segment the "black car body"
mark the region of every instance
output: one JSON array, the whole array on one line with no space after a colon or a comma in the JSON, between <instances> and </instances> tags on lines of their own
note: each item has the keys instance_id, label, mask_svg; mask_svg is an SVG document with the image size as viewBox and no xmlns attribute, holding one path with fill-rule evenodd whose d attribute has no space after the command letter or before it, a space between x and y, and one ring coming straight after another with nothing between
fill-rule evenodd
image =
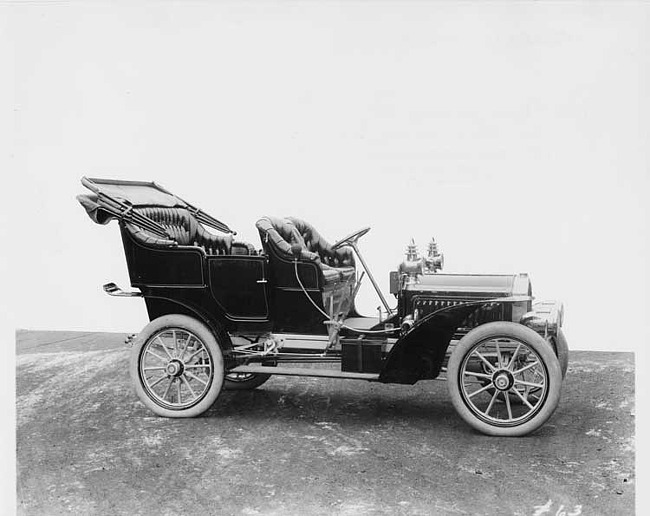
<instances>
[{"instance_id":1,"label":"black car body","mask_svg":"<svg viewBox=\"0 0 650 516\"><path fill-rule=\"evenodd\" d=\"M143 297L151 323L135 338L131 367L136 392L147 406L164 417L197 416L212 404L222 389L246 389L258 387L272 375L320 376L406 384L436 378L446 372L452 400L460 415L479 431L494 435L524 435L543 425L557 405L569 354L561 328L564 310L559 302L534 303L528 275L467 275L439 273L444 260L433 240L422 258L412 241L405 260L390 276L390 291L397 299L397 309L390 309L356 243L371 228L364 228L330 245L311 224L296 218L263 217L256 222L262 247L239 241L228 226L154 183L82 178L82 183L93 192L77 197L93 220L102 224L118 219L131 285L138 290L127 293L112 283L103 287L112 296ZM354 298L365 275L372 282L384 308L376 317L363 317L355 311Z\"/></svg>"}]
</instances>

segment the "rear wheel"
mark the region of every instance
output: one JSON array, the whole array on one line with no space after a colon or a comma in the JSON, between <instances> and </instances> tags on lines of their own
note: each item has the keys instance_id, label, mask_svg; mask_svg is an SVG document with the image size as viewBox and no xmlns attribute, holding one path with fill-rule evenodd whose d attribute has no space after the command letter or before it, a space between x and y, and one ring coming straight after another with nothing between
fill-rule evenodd
<instances>
[{"instance_id":1,"label":"rear wheel","mask_svg":"<svg viewBox=\"0 0 650 516\"><path fill-rule=\"evenodd\" d=\"M134 341L130 365L130 372L136 393L142 402L157 415L168 417L193 417L201 414L212 405L220 393L224 380L224 364L221 349L216 337L210 329L198 320L184 315L174 314L161 317L149 323Z\"/></svg>"},{"instance_id":2,"label":"rear wheel","mask_svg":"<svg viewBox=\"0 0 650 516\"><path fill-rule=\"evenodd\" d=\"M229 373L225 375L224 385L224 389L229 391L236 390L251 390L257 388L268 380L272 376L269 374L247 373Z\"/></svg>"},{"instance_id":3,"label":"rear wheel","mask_svg":"<svg viewBox=\"0 0 650 516\"><path fill-rule=\"evenodd\" d=\"M559 401L562 378L560 365L551 347L534 331L521 325L508 322L494 322L477 327L461 339L450 357L448 369L448 387L453 404L461 417L474 428L488 435L503 436L521 436L534 431L544 424L553 413ZM512 403L514 397L519 403Z\"/></svg>"}]
</instances>

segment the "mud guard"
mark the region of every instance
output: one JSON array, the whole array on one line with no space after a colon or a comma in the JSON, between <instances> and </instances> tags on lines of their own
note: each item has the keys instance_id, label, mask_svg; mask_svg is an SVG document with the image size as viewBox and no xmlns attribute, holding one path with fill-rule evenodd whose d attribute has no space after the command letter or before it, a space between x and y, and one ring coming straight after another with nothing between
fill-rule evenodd
<instances>
[{"instance_id":1,"label":"mud guard","mask_svg":"<svg viewBox=\"0 0 650 516\"><path fill-rule=\"evenodd\" d=\"M161 295L156 295L149 292L143 293L150 321L166 315L177 314L186 315L194 318L205 324L215 335L219 335L222 331L222 327L218 319L211 315L197 304L184 300L177 299ZM232 346L229 339L222 339L225 346L224 353L226 353Z\"/></svg>"},{"instance_id":2,"label":"mud guard","mask_svg":"<svg viewBox=\"0 0 650 516\"><path fill-rule=\"evenodd\" d=\"M379 377L378 381L385 383L413 384L422 379L433 379L438 376L449 344L459 325L473 312L486 303L500 300L491 299L467 303L444 308L430 314L418 321L409 332L402 336L393 347L385 362Z\"/></svg>"}]
</instances>

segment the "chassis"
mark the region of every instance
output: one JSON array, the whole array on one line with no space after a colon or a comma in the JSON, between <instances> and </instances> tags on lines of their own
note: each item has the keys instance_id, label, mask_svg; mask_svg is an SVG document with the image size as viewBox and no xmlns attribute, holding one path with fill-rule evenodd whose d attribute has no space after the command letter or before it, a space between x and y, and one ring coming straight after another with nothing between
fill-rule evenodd
<instances>
[{"instance_id":1,"label":"chassis","mask_svg":"<svg viewBox=\"0 0 650 516\"><path fill-rule=\"evenodd\" d=\"M440 273L444 260L434 240L429 244L427 255L421 258L412 240L403 263L390 274L390 291L397 299L397 309L391 309L360 252L358 242L371 228L361 229L330 245L311 225L299 219L264 217L257 222L262 248L235 239L236 231L153 182L83 178L81 183L93 193L77 197L93 221L102 224L118 219L131 285L138 290L126 292L111 282L103 287L111 296L144 298L150 322L133 340L130 373L138 397L152 412L165 417L193 417L209 409L223 389L254 389L274 375L312 376L407 384L446 377L451 400L460 416L474 428L489 435L515 436L528 434L543 425L557 407L568 360L568 347L562 331L563 306L555 301L533 303L532 288L527 275L465 275ZM354 298L366 275L384 306L376 317L363 317L355 311Z\"/></svg>"}]
</instances>

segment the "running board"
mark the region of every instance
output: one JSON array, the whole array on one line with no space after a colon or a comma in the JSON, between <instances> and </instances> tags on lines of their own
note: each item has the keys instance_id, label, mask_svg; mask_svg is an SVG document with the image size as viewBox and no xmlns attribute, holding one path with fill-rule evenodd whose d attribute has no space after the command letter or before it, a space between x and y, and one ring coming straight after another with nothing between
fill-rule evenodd
<instances>
[{"instance_id":1,"label":"running board","mask_svg":"<svg viewBox=\"0 0 650 516\"><path fill-rule=\"evenodd\" d=\"M355 379L371 381L377 381L380 374L372 373L347 372L323 369L278 367L268 366L242 365L229 370L228 373L249 373L296 376L335 378L348 379Z\"/></svg>"}]
</instances>

